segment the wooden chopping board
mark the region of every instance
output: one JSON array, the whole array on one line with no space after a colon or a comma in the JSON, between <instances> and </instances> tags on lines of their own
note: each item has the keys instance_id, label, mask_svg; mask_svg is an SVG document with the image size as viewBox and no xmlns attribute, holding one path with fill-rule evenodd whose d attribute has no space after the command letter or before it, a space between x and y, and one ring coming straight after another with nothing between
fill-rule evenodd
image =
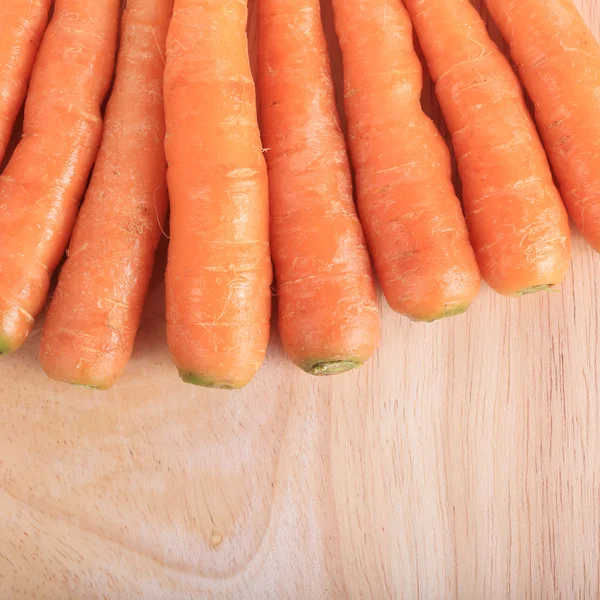
<instances>
[{"instance_id":1,"label":"wooden chopping board","mask_svg":"<svg viewBox=\"0 0 600 600\"><path fill-rule=\"evenodd\" d=\"M596 300L600 294L600 259L575 235L572 267L560 292L507 300L485 288L469 314L431 325L413 323L392 313L383 303L383 341L376 358L362 370L330 379L312 379L285 361L275 331L268 359L255 381L241 393L200 390L180 383L165 345L162 268L159 264L132 362L122 382L110 393L91 392L49 382L36 361L39 329L22 352L0 360L0 599L241 599L245 600L398 599L415 600L600 599L600 325ZM600 3L596 0L575 0L596 35L600 35ZM431 113L438 116L429 85L425 95Z\"/></svg>"}]
</instances>

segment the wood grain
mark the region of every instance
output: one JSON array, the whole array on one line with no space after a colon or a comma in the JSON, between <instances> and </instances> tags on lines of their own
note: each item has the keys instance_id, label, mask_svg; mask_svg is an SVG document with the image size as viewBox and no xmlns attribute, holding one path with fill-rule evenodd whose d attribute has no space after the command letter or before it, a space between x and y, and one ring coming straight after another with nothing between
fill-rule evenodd
<instances>
[{"instance_id":1,"label":"wood grain","mask_svg":"<svg viewBox=\"0 0 600 600\"><path fill-rule=\"evenodd\" d=\"M0 363L0 599L242 599L246 600L397 599L413 600L600 599L600 326L596 301L600 293L600 259L576 235L572 268L560 292L508 301L485 289L469 314L433 325L413 324L383 306L383 342L377 357L361 371L330 379L314 380L286 362L275 335L266 365L246 391L235 393L200 390L180 384L165 347L162 264L158 268L133 359L122 383L109 393L88 392L48 382L37 363L37 334L22 352ZM595 0L576 0L596 36L600 33L600 4ZM438 112L427 87L426 100L433 115Z\"/></svg>"}]
</instances>

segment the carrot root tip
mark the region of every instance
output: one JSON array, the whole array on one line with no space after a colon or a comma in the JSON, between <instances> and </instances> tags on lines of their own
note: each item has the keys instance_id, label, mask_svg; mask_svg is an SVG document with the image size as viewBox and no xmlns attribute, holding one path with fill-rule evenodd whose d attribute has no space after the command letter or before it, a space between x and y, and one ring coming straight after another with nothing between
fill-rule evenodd
<instances>
[{"instance_id":1,"label":"carrot root tip","mask_svg":"<svg viewBox=\"0 0 600 600\"><path fill-rule=\"evenodd\" d=\"M442 312L430 317L408 317L415 322L430 323L438 321L442 319L459 315L464 313L470 308L470 303L465 304L451 305L445 308Z\"/></svg>"},{"instance_id":2,"label":"carrot root tip","mask_svg":"<svg viewBox=\"0 0 600 600\"><path fill-rule=\"evenodd\" d=\"M15 349L11 343L5 338L1 336L0 337L0 356L5 354L9 354L12 353Z\"/></svg>"},{"instance_id":3,"label":"carrot root tip","mask_svg":"<svg viewBox=\"0 0 600 600\"><path fill-rule=\"evenodd\" d=\"M49 378L56 382L68 384L74 387L96 391L108 391L113 385L115 381L103 382L95 382L89 381L85 382L63 374L50 373L46 372Z\"/></svg>"},{"instance_id":4,"label":"carrot root tip","mask_svg":"<svg viewBox=\"0 0 600 600\"><path fill-rule=\"evenodd\" d=\"M519 296L527 295L539 292L546 291L550 291L553 286L545 284L546 285L541 285L533 286L517 292L516 295Z\"/></svg>"},{"instance_id":5,"label":"carrot root tip","mask_svg":"<svg viewBox=\"0 0 600 600\"><path fill-rule=\"evenodd\" d=\"M70 384L76 387L77 387L94 391L104 391L108 390L109 386L95 385L91 384L75 383Z\"/></svg>"},{"instance_id":6,"label":"carrot root tip","mask_svg":"<svg viewBox=\"0 0 600 600\"><path fill-rule=\"evenodd\" d=\"M344 360L339 361L321 361L316 363L312 362L300 366L304 371L312 375L319 376L324 376L340 374L362 366L363 363L358 361Z\"/></svg>"},{"instance_id":7,"label":"carrot root tip","mask_svg":"<svg viewBox=\"0 0 600 600\"><path fill-rule=\"evenodd\" d=\"M183 370L179 370L180 377L184 383L186 383L203 387L217 389L230 390L239 389L241 386L232 385L231 383L217 380L213 377Z\"/></svg>"}]
</instances>

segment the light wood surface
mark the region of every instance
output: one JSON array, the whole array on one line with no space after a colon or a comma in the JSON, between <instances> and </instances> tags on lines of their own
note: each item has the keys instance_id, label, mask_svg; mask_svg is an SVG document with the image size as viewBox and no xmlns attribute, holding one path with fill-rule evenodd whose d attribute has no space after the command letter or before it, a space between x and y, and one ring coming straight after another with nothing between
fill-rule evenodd
<instances>
[{"instance_id":1,"label":"light wood surface","mask_svg":"<svg viewBox=\"0 0 600 600\"><path fill-rule=\"evenodd\" d=\"M600 259L576 235L572 268L560 292L508 301L485 289L468 315L432 325L414 324L392 313L383 303L383 341L377 357L360 371L329 379L314 379L291 366L283 357L275 332L267 363L253 383L241 393L207 391L180 384L166 350L159 266L133 359L123 381L110 393L94 393L48 382L36 361L39 330L22 353L0 360L0 599L241 599L245 600L398 599L413 600L600 599L600 326L596 301L600 292ZM595 0L576 0L596 36L600 33L600 4Z\"/></svg>"}]
</instances>

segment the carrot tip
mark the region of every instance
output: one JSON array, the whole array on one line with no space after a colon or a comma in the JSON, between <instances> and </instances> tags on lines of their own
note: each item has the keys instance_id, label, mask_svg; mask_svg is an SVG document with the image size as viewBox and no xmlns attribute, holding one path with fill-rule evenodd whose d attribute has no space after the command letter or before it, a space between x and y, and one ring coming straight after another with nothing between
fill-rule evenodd
<instances>
[{"instance_id":1,"label":"carrot tip","mask_svg":"<svg viewBox=\"0 0 600 600\"><path fill-rule=\"evenodd\" d=\"M9 354L16 350L13 345L9 342L9 340L1 336L0 337L0 355Z\"/></svg>"},{"instance_id":2,"label":"carrot tip","mask_svg":"<svg viewBox=\"0 0 600 600\"><path fill-rule=\"evenodd\" d=\"M68 384L73 386L94 391L105 391L111 388L114 382L101 382L97 383L87 382L78 381L64 376L57 376L52 374L46 373L50 379L57 382L62 383Z\"/></svg>"},{"instance_id":3,"label":"carrot tip","mask_svg":"<svg viewBox=\"0 0 600 600\"><path fill-rule=\"evenodd\" d=\"M446 318L456 316L462 314L466 312L470 306L470 304L460 304L458 305L452 305L446 308L440 313L434 316L430 317L408 317L412 320L416 322L421 322L430 323Z\"/></svg>"},{"instance_id":4,"label":"carrot tip","mask_svg":"<svg viewBox=\"0 0 600 600\"><path fill-rule=\"evenodd\" d=\"M323 361L315 363L313 362L300 366L304 371L312 375L319 376L324 376L340 374L362 366L362 362L347 360L342 360L340 361L329 361L327 362Z\"/></svg>"},{"instance_id":5,"label":"carrot tip","mask_svg":"<svg viewBox=\"0 0 600 600\"><path fill-rule=\"evenodd\" d=\"M203 387L218 389L229 390L240 389L243 385L236 385L226 382L217 380L213 377L204 375L197 374L187 371L179 370L180 376L183 382Z\"/></svg>"},{"instance_id":6,"label":"carrot tip","mask_svg":"<svg viewBox=\"0 0 600 600\"><path fill-rule=\"evenodd\" d=\"M546 285L541 285L533 286L517 292L515 296L522 296L544 291L550 291L553 286L545 284Z\"/></svg>"},{"instance_id":7,"label":"carrot tip","mask_svg":"<svg viewBox=\"0 0 600 600\"><path fill-rule=\"evenodd\" d=\"M76 387L77 387L94 391L105 391L109 389L109 386L97 385L90 384L76 383L72 383L70 384Z\"/></svg>"}]
</instances>

